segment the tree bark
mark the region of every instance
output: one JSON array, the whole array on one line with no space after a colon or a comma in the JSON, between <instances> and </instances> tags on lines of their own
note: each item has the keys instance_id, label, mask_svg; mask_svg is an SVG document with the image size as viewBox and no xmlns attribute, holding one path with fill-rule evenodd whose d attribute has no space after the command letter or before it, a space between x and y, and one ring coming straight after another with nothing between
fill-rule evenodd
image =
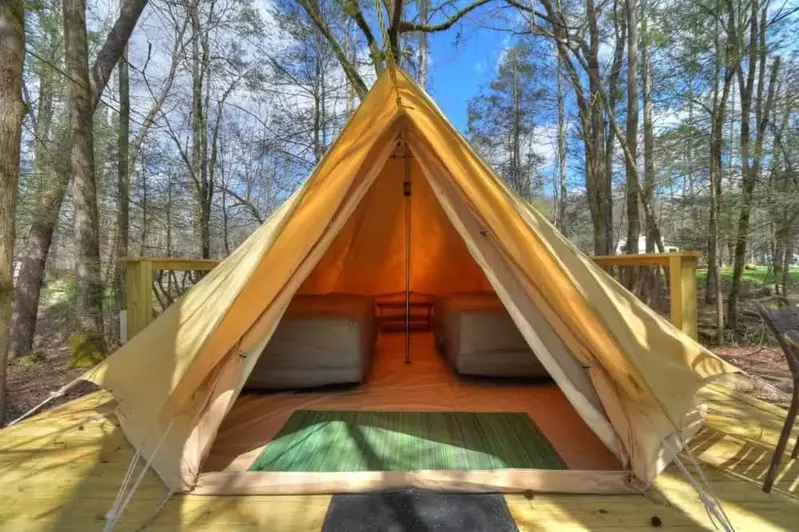
<instances>
[{"instance_id":1,"label":"tree bark","mask_svg":"<svg viewBox=\"0 0 799 532\"><path fill-rule=\"evenodd\" d=\"M11 358L32 352L39 297L46 254L52 234L42 222L49 214L48 209L57 199L59 208L63 192L66 168L61 162L64 154L65 139L61 133L56 135L54 145L50 143L55 101L61 98L62 92L53 78L49 65L40 65L38 74L39 88L39 102L35 124L35 140L34 169L36 176L36 199L31 206L33 217L25 238L25 246L18 253L19 268L16 281L13 318L11 330ZM51 61L58 61L60 42L53 38L47 59ZM45 256L41 256L43 245ZM46 244L41 243L46 238Z\"/></svg>"},{"instance_id":2,"label":"tree bark","mask_svg":"<svg viewBox=\"0 0 799 532\"><path fill-rule=\"evenodd\" d=\"M419 33L419 84L423 89L427 89L428 77L428 33L423 31ZM429 20L429 0L417 0L420 21L422 25L427 25Z\"/></svg>"},{"instance_id":3,"label":"tree bark","mask_svg":"<svg viewBox=\"0 0 799 532\"><path fill-rule=\"evenodd\" d=\"M99 244L99 222L93 148L93 97L90 85L87 38L84 0L63 0L66 69L69 77L68 94L70 153L70 173L73 180L74 210L74 233L76 252L75 270L76 282L76 332L73 336L77 360L95 361L104 355L105 349L102 307L103 289L100 267Z\"/></svg>"},{"instance_id":4,"label":"tree bark","mask_svg":"<svg viewBox=\"0 0 799 532\"><path fill-rule=\"evenodd\" d=\"M197 6L192 6L190 15L192 22L192 113L191 117L192 139L191 174L194 182L198 209L197 214L198 231L200 239L200 250L202 258L210 258L210 202L208 186L207 143L207 128L205 110L203 103L203 88L206 72L208 58L205 45L200 43L204 39Z\"/></svg>"},{"instance_id":5,"label":"tree bark","mask_svg":"<svg viewBox=\"0 0 799 532\"><path fill-rule=\"evenodd\" d=\"M780 66L779 56L773 61L769 79L766 79L766 62L767 58L766 41L766 2L761 15L757 1L753 0L751 6L748 50L747 73L745 81L740 63L737 71L741 98L741 115L740 140L742 171L741 200L733 261L733 277L728 300L728 323L733 330L737 327L738 313L738 300L745 263L749 232L753 193L760 175L764 139L769 118L773 105L775 85ZM753 102L755 107L756 135L753 147L751 136L751 115ZM752 101L756 76L758 80L756 97ZM766 82L769 86L766 92Z\"/></svg>"},{"instance_id":6,"label":"tree bark","mask_svg":"<svg viewBox=\"0 0 799 532\"><path fill-rule=\"evenodd\" d=\"M644 109L643 117L644 165L644 182L641 193L643 202L653 205L654 201L655 176L654 157L654 142L653 121L652 82L649 53L647 0L641 0L641 46L642 80L642 94ZM645 226L646 240L646 253L652 253L656 250L655 232L651 222L647 217Z\"/></svg>"},{"instance_id":7,"label":"tree bark","mask_svg":"<svg viewBox=\"0 0 799 532\"><path fill-rule=\"evenodd\" d=\"M724 127L726 107L731 91L732 81L736 68L733 64L733 57L735 53L729 40L724 47L723 55L720 40L719 18L723 15L719 12L716 19L714 36L715 48L715 56L711 114L710 155L710 202L708 256L708 283L706 290L714 292L716 311L716 341L720 346L724 341L724 308L720 272L721 261L720 252L720 206L722 190L722 154L724 146ZM721 80L722 65L724 69L723 84Z\"/></svg>"},{"instance_id":8,"label":"tree bark","mask_svg":"<svg viewBox=\"0 0 799 532\"><path fill-rule=\"evenodd\" d=\"M627 78L627 104L626 141L630 156L625 158L625 169L627 185L627 213L628 223L626 253L631 254L637 254L639 250L640 221L639 208L639 187L637 167L638 105L638 35L636 15L636 0L626 0L625 9L627 20L628 35L627 42L628 61ZM635 279L631 278L630 283L631 287Z\"/></svg>"},{"instance_id":9,"label":"tree bark","mask_svg":"<svg viewBox=\"0 0 799 532\"><path fill-rule=\"evenodd\" d=\"M607 108L615 112L617 107L619 91L619 80L623 65L625 44L627 40L627 22L625 16L619 16L618 10L619 0L613 0L613 25L615 42L613 49L613 57L608 75ZM604 155L605 167L605 174L611 183L614 172L615 140L612 130L608 127L607 120L603 118L603 131L605 147ZM601 103L592 93L592 101L601 111ZM595 70L597 86L601 85L599 70Z\"/></svg>"},{"instance_id":10,"label":"tree bark","mask_svg":"<svg viewBox=\"0 0 799 532\"><path fill-rule=\"evenodd\" d=\"M556 187L555 222L558 229L564 236L568 236L565 221L565 208L567 197L566 165L567 161L566 130L565 101L563 90L562 57L557 53L557 101L558 123L557 151L558 159L558 183Z\"/></svg>"},{"instance_id":11,"label":"tree bark","mask_svg":"<svg viewBox=\"0 0 799 532\"><path fill-rule=\"evenodd\" d=\"M22 125L26 110L26 106L22 99L22 80L25 45L25 8L22 0L0 2L0 425L4 422L6 398L6 373L10 340L13 294L13 275L16 211L20 165L20 148Z\"/></svg>"},{"instance_id":12,"label":"tree bark","mask_svg":"<svg viewBox=\"0 0 799 532\"><path fill-rule=\"evenodd\" d=\"M604 114L601 99L602 89L600 80L599 57L599 48L601 37L598 28L596 8L593 0L586 0L587 16L590 42L587 63L589 78L589 91L591 99L591 140L594 146L594 160L588 164L592 167L591 178L593 182L593 190L588 192L594 197L593 221L594 227L594 250L596 255L608 255L613 253L613 214L612 191L612 174L607 172L602 157L604 151L605 135L604 131L605 123ZM589 203L593 202L589 197Z\"/></svg>"},{"instance_id":13,"label":"tree bark","mask_svg":"<svg viewBox=\"0 0 799 532\"><path fill-rule=\"evenodd\" d=\"M525 199L529 197L529 191L525 189L522 176L521 151L521 97L518 76L518 65L514 62L512 65L513 72L512 87L513 111L511 134L511 166L510 170L512 186L521 197Z\"/></svg>"},{"instance_id":14,"label":"tree bark","mask_svg":"<svg viewBox=\"0 0 799 532\"><path fill-rule=\"evenodd\" d=\"M127 60L127 49L125 49L118 66L119 117L118 124L117 150L118 154L117 163L117 245L117 262L115 270L115 294L116 310L120 311L126 307L125 293L126 273L126 259L128 255L129 239L129 205L130 167L129 155L130 145L130 112L129 67Z\"/></svg>"},{"instance_id":15,"label":"tree bark","mask_svg":"<svg viewBox=\"0 0 799 532\"><path fill-rule=\"evenodd\" d=\"M37 320L39 302L44 273L55 227L68 183L68 172L66 168L58 168L54 173L54 178L38 199L33 219L25 237L25 247L19 258L20 264L14 300L14 318L12 332L12 354L17 355L29 353L33 350L33 343ZM58 151L65 153L64 147Z\"/></svg>"}]
</instances>

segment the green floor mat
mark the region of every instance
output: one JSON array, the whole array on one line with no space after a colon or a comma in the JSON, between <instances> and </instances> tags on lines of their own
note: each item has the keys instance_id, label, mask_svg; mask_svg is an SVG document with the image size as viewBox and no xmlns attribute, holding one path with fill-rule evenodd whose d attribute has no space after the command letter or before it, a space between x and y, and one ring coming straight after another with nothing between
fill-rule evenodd
<instances>
[{"instance_id":1,"label":"green floor mat","mask_svg":"<svg viewBox=\"0 0 799 532\"><path fill-rule=\"evenodd\" d=\"M275 438L252 464L250 471L313 472L443 470L485 470L511 468L549 469L566 469L565 464L526 413L414 412L321 411L295 411Z\"/></svg>"}]
</instances>

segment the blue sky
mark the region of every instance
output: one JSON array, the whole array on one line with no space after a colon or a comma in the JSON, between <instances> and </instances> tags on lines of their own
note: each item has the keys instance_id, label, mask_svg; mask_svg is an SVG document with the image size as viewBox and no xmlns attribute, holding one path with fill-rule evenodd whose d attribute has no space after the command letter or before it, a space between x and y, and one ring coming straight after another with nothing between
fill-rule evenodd
<instances>
[{"instance_id":1,"label":"blue sky","mask_svg":"<svg viewBox=\"0 0 799 532\"><path fill-rule=\"evenodd\" d=\"M508 43L507 36L497 31L479 28L466 22L459 27L433 35L429 45L431 57L429 91L439 106L456 127L462 131L466 131L467 115L466 110L468 101L478 93L481 86L490 82L496 72L496 66L501 53ZM460 29L460 38L456 37Z\"/></svg>"}]
</instances>

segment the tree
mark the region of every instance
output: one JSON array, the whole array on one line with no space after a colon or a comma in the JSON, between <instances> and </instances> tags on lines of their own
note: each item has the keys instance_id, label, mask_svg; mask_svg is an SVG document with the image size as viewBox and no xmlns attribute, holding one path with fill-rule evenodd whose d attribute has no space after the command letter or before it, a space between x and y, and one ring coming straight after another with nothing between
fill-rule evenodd
<instances>
[{"instance_id":1,"label":"tree","mask_svg":"<svg viewBox=\"0 0 799 532\"><path fill-rule=\"evenodd\" d=\"M507 50L499 66L497 76L481 94L468 103L468 134L473 143L491 163L505 181L522 197L529 199L538 187L534 180L541 160L532 148L536 137L535 114L541 106L543 91L539 84L537 68L531 61L535 53L530 41L523 40Z\"/></svg>"},{"instance_id":2,"label":"tree","mask_svg":"<svg viewBox=\"0 0 799 532\"><path fill-rule=\"evenodd\" d=\"M52 176L52 181L42 188L37 196L32 201L36 206L36 214L28 230L25 247L22 251L14 304L15 314L13 337L14 353L19 354L28 352L32 349L42 282L55 227L70 179L70 171L65 167L57 167ZM123 6L97 57L91 70L92 103L92 114L96 109L103 91L118 60L144 8L147 4L147 0L127 0ZM53 150L67 158L66 154L70 149L65 141Z\"/></svg>"},{"instance_id":3,"label":"tree","mask_svg":"<svg viewBox=\"0 0 799 532\"><path fill-rule=\"evenodd\" d=\"M394 62L400 65L400 39L403 34L412 33L434 33L447 30L467 15L483 5L489 4L493 0L475 0L456 9L455 13L439 22L431 22L428 17L430 13L442 12L441 6L433 6L423 0L422 15L419 22L403 19L404 0L390 0L375 6L382 11L377 13L378 29L372 27L358 0L339 0L343 10L355 23L366 43L375 73L379 75L385 67L387 58L383 50L390 50ZM321 34L329 43L347 78L361 100L368 91L367 85L358 67L347 54L340 44L341 40L336 34L321 10L318 0L297 0L298 4L304 9ZM443 4L452 4L452 0L448 0ZM385 24L385 35L383 33L382 24ZM386 42L380 44L384 37Z\"/></svg>"},{"instance_id":4,"label":"tree","mask_svg":"<svg viewBox=\"0 0 799 532\"><path fill-rule=\"evenodd\" d=\"M558 177L557 182L554 187L555 193L554 219L556 226L560 232L567 236L567 230L565 220L565 208L568 193L566 172L567 154L566 124L565 101L563 86L563 75L562 58L556 53L557 60L556 73L557 90L556 94L557 116L557 150L558 168L557 173Z\"/></svg>"},{"instance_id":5,"label":"tree","mask_svg":"<svg viewBox=\"0 0 799 532\"><path fill-rule=\"evenodd\" d=\"M626 25L628 29L627 48L628 55L627 76L627 101L626 142L629 156L625 158L625 164L627 187L627 209L628 227L626 243L626 253L635 255L639 250L640 221L639 208L640 185L638 178L637 162L638 144L638 32L636 0L625 0Z\"/></svg>"},{"instance_id":6,"label":"tree","mask_svg":"<svg viewBox=\"0 0 799 532\"><path fill-rule=\"evenodd\" d=\"M4 421L6 388L6 372L10 340L11 317L13 296L13 265L15 236L16 208L20 167L20 148L22 125L26 112L26 106L22 98L22 79L25 44L25 7L21 0L0 2L0 424Z\"/></svg>"},{"instance_id":7,"label":"tree","mask_svg":"<svg viewBox=\"0 0 799 532\"><path fill-rule=\"evenodd\" d=\"M118 311L126 308L125 287L126 277L125 279L126 265L125 260L128 255L129 239L129 223L130 155L130 102L129 69L127 51L123 51L118 67L118 81L119 113L117 143L117 239L116 248L117 262L115 268L114 290L116 307Z\"/></svg>"},{"instance_id":8,"label":"tree","mask_svg":"<svg viewBox=\"0 0 799 532\"><path fill-rule=\"evenodd\" d=\"M795 73L796 65L789 63L783 71L779 101L775 106L781 109L773 129L774 141L774 153L770 170L768 203L771 207L770 212L773 242L771 246L772 266L774 277L775 292L785 296L789 294L790 270L796 248L794 244L799 233L799 182L795 168L795 161L796 138L795 127L789 127L796 104L796 84Z\"/></svg>"},{"instance_id":9,"label":"tree","mask_svg":"<svg viewBox=\"0 0 799 532\"><path fill-rule=\"evenodd\" d=\"M29 57L29 71L34 73L38 87L38 101L32 103L34 110L33 118L34 156L33 173L26 183L21 184L24 192L22 200L27 210L28 225L24 240L25 244L19 255L18 275L16 281L13 318L11 334L11 357L32 352L41 281L44 270L51 231L47 234L44 222L58 215L50 212L55 202L54 196L62 197L62 177L65 173L63 152L66 142L63 114L58 103L63 100L63 76L52 66L63 64L63 30L61 6L58 0L50 0L36 4L27 12L39 28L39 32L31 32L26 44L36 54Z\"/></svg>"},{"instance_id":10,"label":"tree","mask_svg":"<svg viewBox=\"0 0 799 532\"><path fill-rule=\"evenodd\" d=\"M550 39L554 42L575 92L580 119L581 133L585 150L586 186L594 233L594 252L598 254L608 254L612 252L612 177L609 173L609 155L612 149L611 135L616 138L624 157L629 179L634 178L633 188L639 183L637 161L626 136L620 127L615 106L615 77L618 73L618 61L614 59L609 77L610 83L607 89L603 86L599 57L600 41L599 18L602 6L597 6L593 0L586 0L584 13L570 13L558 2L542 0L543 12L538 11L530 5L516 0L505 0L528 18L526 22L532 33ZM650 228L658 246L662 251L662 243L654 211L646 196L641 195L639 190L638 196L644 211L646 223ZM620 54L621 31L616 40L616 51ZM584 84L585 76L588 80L587 90Z\"/></svg>"},{"instance_id":11,"label":"tree","mask_svg":"<svg viewBox=\"0 0 799 532\"><path fill-rule=\"evenodd\" d=\"M709 153L710 157L709 172L710 204L708 254L708 278L712 280L715 293L716 313L716 340L720 345L724 339L724 318L720 269L719 228L721 187L722 175L723 128L727 102L731 92L732 79L736 70L730 40L722 47L720 40L721 22L724 13L719 8L714 19L714 38L715 50L712 92L712 100L710 110L711 127ZM734 17L731 11L727 16Z\"/></svg>"},{"instance_id":12,"label":"tree","mask_svg":"<svg viewBox=\"0 0 799 532\"><path fill-rule=\"evenodd\" d=\"M92 93L90 83L85 12L85 0L64 0L64 31L66 70L68 78L69 139L70 145L69 170L74 186L74 225L76 248L75 274L76 278L76 332L72 338L73 360L81 364L92 364L98 362L106 353L102 311L103 287L100 268L99 243L99 227L96 186L95 182Z\"/></svg>"},{"instance_id":13,"label":"tree","mask_svg":"<svg viewBox=\"0 0 799 532\"><path fill-rule=\"evenodd\" d=\"M728 37L733 44L738 61L736 73L741 105L740 140L742 169L741 182L741 198L735 242L733 278L728 299L728 323L730 328L735 329L738 321L738 300L745 263L750 224L753 192L760 178L764 141L774 104L775 84L780 68L780 58L776 57L771 64L770 72L767 79L767 36L769 0L765 0L761 6L757 0L751 0L748 22L749 37L746 43L741 35L743 28L739 28L735 18L731 16ZM755 119L755 136L753 142L751 128L752 111ZM742 61L743 55L747 58L746 62ZM754 91L757 79L757 92Z\"/></svg>"},{"instance_id":14,"label":"tree","mask_svg":"<svg viewBox=\"0 0 799 532\"><path fill-rule=\"evenodd\" d=\"M653 204L655 183L654 147L652 84L652 73L650 64L648 23L647 0L641 0L641 65L643 110L644 170L644 182L641 192L645 202ZM646 253L653 253L656 248L654 228L650 226L651 221L647 220L645 228L646 240Z\"/></svg>"}]
</instances>

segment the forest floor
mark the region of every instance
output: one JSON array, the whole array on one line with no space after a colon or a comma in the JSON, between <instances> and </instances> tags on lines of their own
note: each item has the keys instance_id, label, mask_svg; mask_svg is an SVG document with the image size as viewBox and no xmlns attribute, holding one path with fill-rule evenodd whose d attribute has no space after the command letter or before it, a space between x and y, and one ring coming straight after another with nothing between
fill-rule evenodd
<instances>
[{"instance_id":1,"label":"forest floor","mask_svg":"<svg viewBox=\"0 0 799 532\"><path fill-rule=\"evenodd\" d=\"M793 386L790 372L784 354L755 307L755 301L774 295L774 277L770 269L765 267L750 267L745 270L742 278L741 297L739 305L739 323L734 333L730 330L726 331L724 345L720 346L707 344L716 344L715 333L715 322L716 310L714 304L704 304L704 286L706 282L707 269L701 269L697 272L699 292L698 305L699 339L715 353L743 370L753 377L755 386L751 389L743 389L739 391L756 398L784 408L788 407L791 399ZM799 298L799 268L793 268L789 275L788 291L791 298ZM721 275L723 293L728 294L732 279L732 268L722 268Z\"/></svg>"},{"instance_id":2,"label":"forest floor","mask_svg":"<svg viewBox=\"0 0 799 532\"><path fill-rule=\"evenodd\" d=\"M7 379L7 406L5 418L7 422L15 419L48 397L50 393L69 383L87 370L69 367L69 339L72 329L73 314L71 301L74 291L71 285L60 280L49 282L42 290L34 347L34 353L14 360L9 365ZM58 405L84 393L88 385L62 399L51 401L48 408Z\"/></svg>"},{"instance_id":3,"label":"forest floor","mask_svg":"<svg viewBox=\"0 0 799 532\"><path fill-rule=\"evenodd\" d=\"M12 361L8 370L8 396L6 420L12 420L44 400L52 392L81 375L86 370L67 367L72 316L72 287L60 279L49 283L43 291L33 355ZM748 271L742 292L741 321L736 339L725 337L725 346L709 346L712 351L753 376L759 385L740 391L764 401L786 408L790 401L792 386L789 370L783 354L776 344L754 308L754 300L769 295L770 280L766 271ZM712 305L708 306L702 303L703 298L704 272L699 271L700 301L699 313L700 333L712 329L715 311ZM92 387L88 385L78 389L64 399L53 401L51 407L80 395ZM799 297L799 269L792 276L793 297ZM729 278L722 276L723 283ZM709 339L700 337L705 343Z\"/></svg>"}]
</instances>

